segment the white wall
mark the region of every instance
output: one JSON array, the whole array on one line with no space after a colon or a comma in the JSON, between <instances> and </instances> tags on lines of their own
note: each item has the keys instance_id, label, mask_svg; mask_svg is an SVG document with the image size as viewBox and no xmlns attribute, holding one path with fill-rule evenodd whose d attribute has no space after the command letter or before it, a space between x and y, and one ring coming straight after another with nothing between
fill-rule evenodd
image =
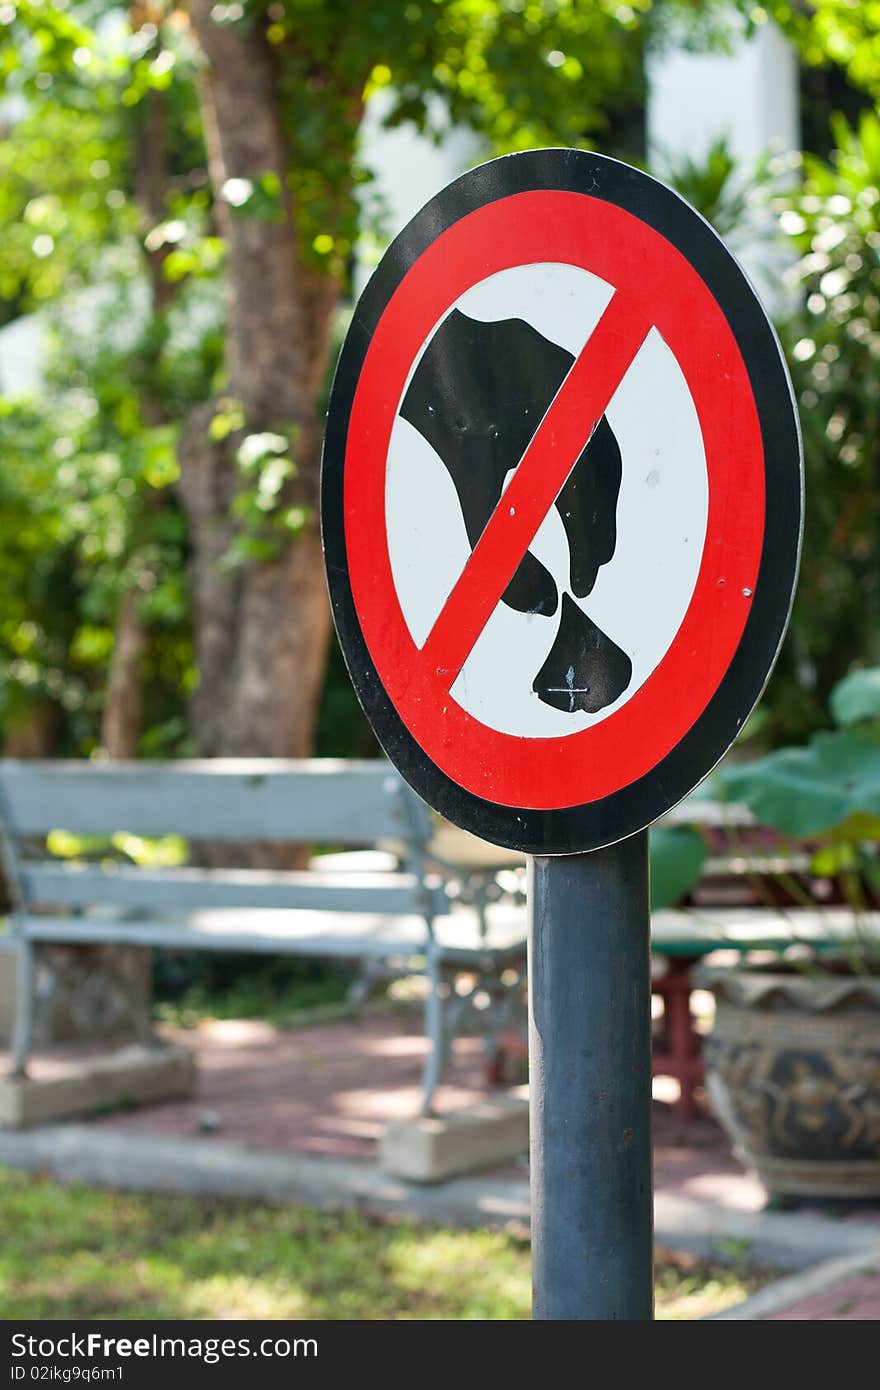
<instances>
[{"instance_id":1,"label":"white wall","mask_svg":"<svg viewBox=\"0 0 880 1390\"><path fill-rule=\"evenodd\" d=\"M672 51L654 56L648 64L649 97L646 118L648 145L651 158L664 155L700 157L719 136L726 136L734 153L745 161L753 161L774 141L786 150L798 149L800 139L797 60L791 47L774 26L765 23L749 41L740 41L732 53L703 55Z\"/></svg>"},{"instance_id":2,"label":"white wall","mask_svg":"<svg viewBox=\"0 0 880 1390\"><path fill-rule=\"evenodd\" d=\"M721 136L741 163L745 180L759 158L772 148L779 154L800 149L798 62L793 49L774 26L765 23L749 40L740 40L730 54L693 54L676 50L655 55L648 64L649 96L645 115L649 163L662 174L664 164L680 162L683 157L699 160ZM770 311L783 309L788 295L783 278L793 253L774 239L772 220L766 215L756 216L750 228L731 239L731 246Z\"/></svg>"},{"instance_id":3,"label":"white wall","mask_svg":"<svg viewBox=\"0 0 880 1390\"><path fill-rule=\"evenodd\" d=\"M374 182L365 189L362 200L366 207L377 194L385 206L384 230L389 241L401 230L430 198L480 159L480 144L474 134L462 128L451 128L438 146L409 124L391 130L382 128L381 122L391 102L387 92L379 92L369 102L361 132L361 157L374 176ZM370 245L369 238L364 237L355 287L359 294L375 263L376 254L381 248Z\"/></svg>"}]
</instances>

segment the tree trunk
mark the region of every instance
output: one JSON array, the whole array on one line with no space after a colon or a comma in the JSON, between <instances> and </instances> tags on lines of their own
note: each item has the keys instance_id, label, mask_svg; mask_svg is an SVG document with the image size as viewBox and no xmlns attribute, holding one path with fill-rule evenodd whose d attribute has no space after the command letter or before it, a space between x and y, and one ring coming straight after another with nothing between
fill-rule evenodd
<instances>
[{"instance_id":1,"label":"tree trunk","mask_svg":"<svg viewBox=\"0 0 880 1390\"><path fill-rule=\"evenodd\" d=\"M283 539L274 558L230 566L223 563L237 529L229 509L243 482L234 459L242 433L218 441L208 437L213 404L194 412L182 437L180 493L191 525L193 602L200 684L193 703L193 735L204 756L306 756L311 750L330 633L317 519L320 436L316 404L327 370L330 329L340 290L335 281L303 267L287 176L289 157L277 93L276 57L256 20L251 27L219 26L211 19L212 0L191 0L190 15L209 65L200 94L217 219L227 244L228 395L241 404L247 434L269 430L289 437L298 474L285 492L284 505L303 507L309 520L295 540ZM278 218L248 216L246 206L233 213L222 192L230 179L255 181L275 173L282 187Z\"/></svg>"},{"instance_id":2,"label":"tree trunk","mask_svg":"<svg viewBox=\"0 0 880 1390\"><path fill-rule=\"evenodd\" d=\"M3 756L8 758L29 759L49 758L54 754L61 726L61 710L57 704L46 698L39 698L29 705L24 719L13 724L4 731Z\"/></svg>"},{"instance_id":3,"label":"tree trunk","mask_svg":"<svg viewBox=\"0 0 880 1390\"><path fill-rule=\"evenodd\" d=\"M141 725L143 686L142 671L147 642L147 631L139 610L139 592L133 588L127 588L122 596L116 623L115 640L101 725L101 743L108 756L115 759L133 759L137 757Z\"/></svg>"},{"instance_id":4,"label":"tree trunk","mask_svg":"<svg viewBox=\"0 0 880 1390\"><path fill-rule=\"evenodd\" d=\"M285 543L276 559L229 568L224 562L237 529L228 512L237 482L231 451L207 438L204 412L196 412L183 437L180 491L190 520L192 591L200 683L193 700L193 734L201 757L304 757L310 754L329 641L330 623L314 494L310 495L311 519L297 541ZM296 491L303 499L305 486Z\"/></svg>"}]
</instances>

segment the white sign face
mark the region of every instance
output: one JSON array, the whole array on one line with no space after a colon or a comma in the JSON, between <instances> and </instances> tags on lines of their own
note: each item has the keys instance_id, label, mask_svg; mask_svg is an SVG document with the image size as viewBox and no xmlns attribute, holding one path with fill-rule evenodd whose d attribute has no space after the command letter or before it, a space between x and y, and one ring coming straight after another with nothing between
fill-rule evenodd
<instances>
[{"instance_id":1,"label":"white sign face","mask_svg":"<svg viewBox=\"0 0 880 1390\"><path fill-rule=\"evenodd\" d=\"M656 328L651 329L604 412L620 451L621 471L616 506L616 538L611 558L600 565L590 594L578 598L571 586L572 551L559 509L551 507L529 549L550 575L562 600L552 612L523 612L499 601L450 690L451 697L470 715L499 733L528 738L554 738L578 733L603 721L627 703L655 670L674 641L691 601L702 559L707 526L708 483L704 443L695 406L679 364ZM388 452L385 502L390 563L399 604L415 645L422 647L472 553L459 497L445 461L398 409ZM613 287L590 272L568 264L544 262L499 271L470 288L432 328L408 375L401 403L428 345L452 310L480 323L522 322L576 359L580 355L614 294ZM623 692L594 713L578 707L575 689L552 705L533 688L556 642L568 603L576 605L629 659L632 674Z\"/></svg>"}]
</instances>

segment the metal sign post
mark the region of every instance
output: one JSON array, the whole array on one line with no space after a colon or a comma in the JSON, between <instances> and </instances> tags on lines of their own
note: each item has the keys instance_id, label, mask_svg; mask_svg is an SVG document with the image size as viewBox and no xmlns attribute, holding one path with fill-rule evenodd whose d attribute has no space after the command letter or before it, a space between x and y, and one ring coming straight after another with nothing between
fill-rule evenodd
<instances>
[{"instance_id":1,"label":"metal sign post","mask_svg":"<svg viewBox=\"0 0 880 1390\"><path fill-rule=\"evenodd\" d=\"M672 191L639 171L589 151L538 149L473 168L430 201L391 244L356 307L335 375L321 472L323 542L334 621L357 695L389 760L437 813L486 841L532 855L529 919L536 1318L651 1317L650 1005L647 828L694 789L730 747L761 694L785 634L797 573L803 511L801 443L787 367L765 311L733 257L705 221Z\"/></svg>"},{"instance_id":2,"label":"metal sign post","mask_svg":"<svg viewBox=\"0 0 880 1390\"><path fill-rule=\"evenodd\" d=\"M651 1039L647 830L612 846L589 854L531 859L529 869L529 1050L532 1213L533 1314L538 1320L650 1319L653 1314L653 1242L651 1116Z\"/></svg>"}]
</instances>

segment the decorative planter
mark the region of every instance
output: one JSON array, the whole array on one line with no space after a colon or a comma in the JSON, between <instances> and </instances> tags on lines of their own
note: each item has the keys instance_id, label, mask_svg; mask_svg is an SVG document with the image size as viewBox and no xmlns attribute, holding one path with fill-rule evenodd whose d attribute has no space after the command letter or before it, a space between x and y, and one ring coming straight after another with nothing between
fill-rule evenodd
<instances>
[{"instance_id":1,"label":"decorative planter","mask_svg":"<svg viewBox=\"0 0 880 1390\"><path fill-rule=\"evenodd\" d=\"M716 1002L716 1020L705 1047L708 1095L716 1114L733 1141L741 1159L754 1169L771 1195L864 1198L880 1196L880 978L816 976L742 968L703 968L698 974L699 983L713 990Z\"/></svg>"}]
</instances>

